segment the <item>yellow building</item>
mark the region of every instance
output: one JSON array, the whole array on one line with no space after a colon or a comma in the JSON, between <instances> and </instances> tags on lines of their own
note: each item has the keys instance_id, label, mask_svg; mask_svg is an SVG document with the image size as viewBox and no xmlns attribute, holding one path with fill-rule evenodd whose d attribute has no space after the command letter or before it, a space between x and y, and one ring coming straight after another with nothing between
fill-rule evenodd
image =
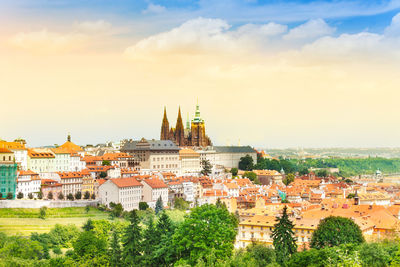
<instances>
[{"instance_id":1,"label":"yellow building","mask_svg":"<svg viewBox=\"0 0 400 267\"><path fill-rule=\"evenodd\" d=\"M82 195L83 197L86 191L90 193L91 196L94 192L94 187L95 179L88 173L87 175L83 175L82 180L82 189L81 187L82 193ZM84 173L84 171L81 172Z\"/></svg>"},{"instance_id":2,"label":"yellow building","mask_svg":"<svg viewBox=\"0 0 400 267\"><path fill-rule=\"evenodd\" d=\"M265 244L266 246L273 247L273 242L272 233L274 229L274 226L277 222L275 216L256 215L239 223L239 229L236 241L235 248L244 248L248 245L254 242ZM319 220L311 219L298 218L293 221L294 225L294 229L295 235L297 239L297 244L300 249L304 246L308 247L310 240L311 242L312 235L318 226Z\"/></svg>"}]
</instances>

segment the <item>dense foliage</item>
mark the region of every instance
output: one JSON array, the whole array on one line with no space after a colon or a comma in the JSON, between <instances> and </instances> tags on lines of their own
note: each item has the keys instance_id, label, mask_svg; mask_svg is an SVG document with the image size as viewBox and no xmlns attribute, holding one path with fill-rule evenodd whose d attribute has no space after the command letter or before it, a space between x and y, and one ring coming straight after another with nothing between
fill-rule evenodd
<instances>
[{"instance_id":1,"label":"dense foliage","mask_svg":"<svg viewBox=\"0 0 400 267\"><path fill-rule=\"evenodd\" d=\"M270 159L258 158L257 162L254 166L254 169L267 169L280 171L282 168L287 173L299 172L300 175L304 175L308 174L310 168L339 168L340 172L339 175L345 177L363 174L374 174L378 169L385 173L400 173L400 158L381 158L375 157L373 158L337 158L315 159L307 159L303 160L295 159ZM325 170L321 170L320 176L326 176L327 174Z\"/></svg>"},{"instance_id":2,"label":"dense foliage","mask_svg":"<svg viewBox=\"0 0 400 267\"><path fill-rule=\"evenodd\" d=\"M378 243L361 243L357 240L349 242L341 240L342 244L315 248L299 252L295 246L291 223L287 216L287 212L283 211L277 222L273 236L275 249L258 243L253 243L244 248L235 250L233 246L237 232L237 221L234 215L229 213L223 203L219 202L215 205L205 205L192 209L191 213L187 214L182 222L172 221L168 214L172 211L162 210L156 217L153 210L123 212L128 221L121 219L112 221L104 220L88 220L80 230L74 225L63 226L57 225L48 233L33 233L30 237L10 236L0 233L0 266L145 266L201 266L242 267L311 266L315 267L330 266L400 266L400 253L398 241L385 241ZM349 224L341 220L335 220L337 224ZM323 220L319 228L325 225ZM336 232L330 235L337 236ZM341 228L340 232L346 230Z\"/></svg>"},{"instance_id":3,"label":"dense foliage","mask_svg":"<svg viewBox=\"0 0 400 267\"><path fill-rule=\"evenodd\" d=\"M357 224L352 220L348 218L332 216L330 216L321 220L316 230L313 234L311 243L311 247L316 248L320 248L336 246L349 243L356 244L363 243L364 239L361 230Z\"/></svg>"}]
</instances>

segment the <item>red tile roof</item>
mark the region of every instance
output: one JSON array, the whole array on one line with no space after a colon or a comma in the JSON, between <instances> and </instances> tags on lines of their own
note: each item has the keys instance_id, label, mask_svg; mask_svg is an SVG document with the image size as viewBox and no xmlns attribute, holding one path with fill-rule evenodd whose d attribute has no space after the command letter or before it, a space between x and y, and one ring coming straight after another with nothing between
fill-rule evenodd
<instances>
[{"instance_id":1,"label":"red tile roof","mask_svg":"<svg viewBox=\"0 0 400 267\"><path fill-rule=\"evenodd\" d=\"M151 178L153 179L147 179L142 181L145 182L151 187L154 189L157 188L168 188L168 187L162 180L155 178Z\"/></svg>"},{"instance_id":2,"label":"red tile roof","mask_svg":"<svg viewBox=\"0 0 400 267\"><path fill-rule=\"evenodd\" d=\"M140 186L144 186L134 178L113 178L115 179L110 179L113 183L119 187L127 187Z\"/></svg>"}]
</instances>

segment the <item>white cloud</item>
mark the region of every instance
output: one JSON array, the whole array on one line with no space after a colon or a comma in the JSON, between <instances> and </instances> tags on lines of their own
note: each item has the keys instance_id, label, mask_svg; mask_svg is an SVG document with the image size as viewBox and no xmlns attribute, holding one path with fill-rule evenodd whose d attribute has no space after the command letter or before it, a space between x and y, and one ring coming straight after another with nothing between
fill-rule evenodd
<instances>
[{"instance_id":1,"label":"white cloud","mask_svg":"<svg viewBox=\"0 0 400 267\"><path fill-rule=\"evenodd\" d=\"M220 50L229 49L229 46L233 44L230 37L226 34L223 33L231 27L225 20L215 19L198 18L196 19L190 20L175 28L169 31L151 36L138 42L137 44L127 48L125 52L129 57L135 58L139 57L143 54L170 52L183 53L190 53L208 50Z\"/></svg>"},{"instance_id":2,"label":"white cloud","mask_svg":"<svg viewBox=\"0 0 400 267\"><path fill-rule=\"evenodd\" d=\"M240 35L263 36L274 36L282 34L286 32L287 31L287 27L286 25L278 24L273 22L269 22L271 23L258 25L256 24L246 24L238 28L236 32Z\"/></svg>"},{"instance_id":3,"label":"white cloud","mask_svg":"<svg viewBox=\"0 0 400 267\"><path fill-rule=\"evenodd\" d=\"M332 34L335 30L335 28L331 27L322 19L312 19L314 20L310 20L303 24L290 30L288 34L286 34L283 38L286 40L300 40L311 39Z\"/></svg>"},{"instance_id":4,"label":"white cloud","mask_svg":"<svg viewBox=\"0 0 400 267\"><path fill-rule=\"evenodd\" d=\"M99 20L95 21L85 21L77 23L76 24L76 28L83 31L94 32L108 31L111 27L111 23L108 22L103 20Z\"/></svg>"},{"instance_id":5,"label":"white cloud","mask_svg":"<svg viewBox=\"0 0 400 267\"><path fill-rule=\"evenodd\" d=\"M315 57L323 59L340 60L352 60L356 57L363 58L366 56L371 58L375 54L379 54L386 53L393 50L387 50L383 48L387 45L382 35L365 32L355 34L343 34L338 37L331 37L329 36L323 37L310 44L305 45L301 51L305 53L310 57Z\"/></svg>"},{"instance_id":6,"label":"white cloud","mask_svg":"<svg viewBox=\"0 0 400 267\"><path fill-rule=\"evenodd\" d=\"M72 50L80 47L84 44L86 40L86 36L82 34L72 33L65 34L54 32L50 32L46 29L42 29L44 30L33 32L21 32L17 34L10 38L9 43L14 46L22 49L40 52L55 52Z\"/></svg>"},{"instance_id":7,"label":"white cloud","mask_svg":"<svg viewBox=\"0 0 400 267\"><path fill-rule=\"evenodd\" d=\"M145 10L142 11L143 14L158 14L162 13L166 11L166 7L159 5L150 3Z\"/></svg>"},{"instance_id":8,"label":"white cloud","mask_svg":"<svg viewBox=\"0 0 400 267\"><path fill-rule=\"evenodd\" d=\"M392 36L400 36L400 13L399 13L393 17L391 23L385 30L385 35Z\"/></svg>"}]
</instances>

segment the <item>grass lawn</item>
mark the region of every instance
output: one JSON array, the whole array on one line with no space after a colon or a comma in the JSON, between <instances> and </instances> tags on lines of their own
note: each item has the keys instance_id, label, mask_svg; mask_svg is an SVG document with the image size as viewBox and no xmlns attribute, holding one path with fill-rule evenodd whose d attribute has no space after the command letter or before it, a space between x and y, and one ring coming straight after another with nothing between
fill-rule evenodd
<instances>
[{"instance_id":1,"label":"grass lawn","mask_svg":"<svg viewBox=\"0 0 400 267\"><path fill-rule=\"evenodd\" d=\"M82 208L48 208L46 212L46 218L45 220L38 218L39 213L39 209L24 209L20 208L10 209L0 209L0 231L10 234L15 234L19 233L26 237L32 232L36 232L40 233L47 232L57 224L67 225L68 224L74 224L80 228L89 218L96 220L101 219L108 219L108 213L100 211L94 208L90 208L90 210L87 214L83 206Z\"/></svg>"},{"instance_id":2,"label":"grass lawn","mask_svg":"<svg viewBox=\"0 0 400 267\"><path fill-rule=\"evenodd\" d=\"M24 236L28 236L33 232L43 233L48 232L53 228L55 224L67 225L68 224L73 224L80 228L90 217L92 220L109 219L108 213L99 210L95 208L90 208L90 212L86 213L85 208L78 207L76 208L48 208L46 212L46 218L45 220L38 218L39 214L39 209L25 209L21 208L9 209L0 209L0 231L10 235L15 234L20 234ZM178 223L184 220L185 211L177 210L166 210L167 214L170 216L171 220ZM125 220L123 219L114 219L117 220Z\"/></svg>"}]
</instances>

